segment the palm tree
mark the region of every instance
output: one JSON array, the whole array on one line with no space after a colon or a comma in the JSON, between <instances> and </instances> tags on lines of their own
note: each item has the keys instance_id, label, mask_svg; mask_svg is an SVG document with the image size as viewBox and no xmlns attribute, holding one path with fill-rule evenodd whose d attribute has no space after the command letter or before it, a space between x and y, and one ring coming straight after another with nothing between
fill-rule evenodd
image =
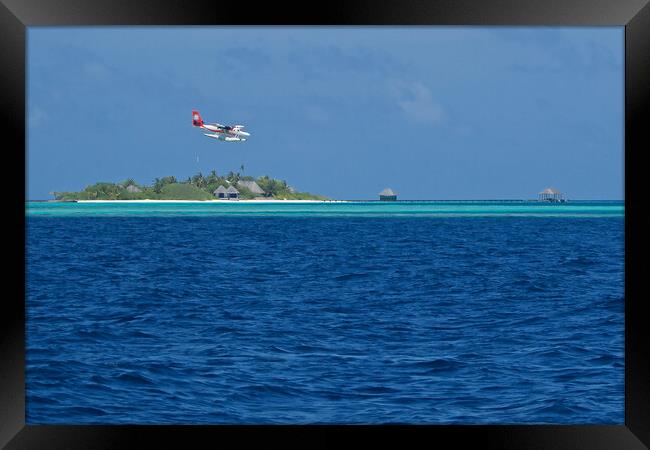
<instances>
[{"instance_id":1,"label":"palm tree","mask_svg":"<svg viewBox=\"0 0 650 450\"><path fill-rule=\"evenodd\" d=\"M239 173L235 173L232 171L230 171L227 176L227 180L231 183L237 183L238 180L239 182L240 175L239 177Z\"/></svg>"},{"instance_id":2,"label":"palm tree","mask_svg":"<svg viewBox=\"0 0 650 450\"><path fill-rule=\"evenodd\" d=\"M206 184L210 185L216 182L218 178L215 170L212 170L206 179Z\"/></svg>"},{"instance_id":3,"label":"palm tree","mask_svg":"<svg viewBox=\"0 0 650 450\"><path fill-rule=\"evenodd\" d=\"M199 188L203 188L205 186L206 182L201 172L198 173L198 174L192 177L192 184Z\"/></svg>"}]
</instances>

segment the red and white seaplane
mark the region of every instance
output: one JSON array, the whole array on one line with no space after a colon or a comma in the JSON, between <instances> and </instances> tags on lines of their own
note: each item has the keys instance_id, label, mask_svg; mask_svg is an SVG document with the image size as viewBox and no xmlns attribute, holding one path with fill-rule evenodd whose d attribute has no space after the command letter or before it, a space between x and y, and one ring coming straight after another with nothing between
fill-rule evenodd
<instances>
[{"instance_id":1,"label":"red and white seaplane","mask_svg":"<svg viewBox=\"0 0 650 450\"><path fill-rule=\"evenodd\" d=\"M198 110L192 110L192 125L208 131L211 133L204 133L205 136L227 142L239 142L246 141L246 138L250 136L250 133L243 131L244 125L238 125L230 126L213 123L208 124L203 121Z\"/></svg>"}]
</instances>

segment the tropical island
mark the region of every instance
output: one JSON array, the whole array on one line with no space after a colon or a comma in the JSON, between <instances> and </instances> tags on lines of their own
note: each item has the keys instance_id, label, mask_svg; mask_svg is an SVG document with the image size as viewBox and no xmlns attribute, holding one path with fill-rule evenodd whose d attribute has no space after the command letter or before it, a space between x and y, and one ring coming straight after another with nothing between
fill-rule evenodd
<instances>
[{"instance_id":1,"label":"tropical island","mask_svg":"<svg viewBox=\"0 0 650 450\"><path fill-rule=\"evenodd\" d=\"M53 192L55 199L60 201L85 200L240 200L330 200L326 197L305 192L298 192L284 181L265 176L256 178L231 171L226 176L220 176L213 170L206 177L200 172L184 181L179 181L173 175L155 179L151 185L140 185L130 178L120 183L100 182L87 186L84 190L77 192Z\"/></svg>"}]
</instances>

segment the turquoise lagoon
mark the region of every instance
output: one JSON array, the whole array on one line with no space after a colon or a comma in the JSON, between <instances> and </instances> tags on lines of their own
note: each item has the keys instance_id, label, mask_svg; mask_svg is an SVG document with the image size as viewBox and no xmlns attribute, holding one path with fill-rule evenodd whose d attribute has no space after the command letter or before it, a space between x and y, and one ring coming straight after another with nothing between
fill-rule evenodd
<instances>
[{"instance_id":1,"label":"turquoise lagoon","mask_svg":"<svg viewBox=\"0 0 650 450\"><path fill-rule=\"evenodd\" d=\"M31 202L26 202L26 215L31 216L210 216L235 216L239 215L274 216L400 216L445 217L472 216L487 217L491 216L558 217L601 217L624 216L624 201L575 201L559 204L555 204L532 201L403 201L389 202L367 201L290 203L276 202L260 203L240 201L205 202L158 202L136 203L115 201L109 202Z\"/></svg>"}]
</instances>

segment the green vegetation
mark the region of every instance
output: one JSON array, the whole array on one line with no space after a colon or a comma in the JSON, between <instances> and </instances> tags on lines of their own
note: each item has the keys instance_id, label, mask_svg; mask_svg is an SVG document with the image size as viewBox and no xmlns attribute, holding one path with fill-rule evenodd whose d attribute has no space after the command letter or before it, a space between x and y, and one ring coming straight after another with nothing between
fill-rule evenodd
<instances>
[{"instance_id":1,"label":"green vegetation","mask_svg":"<svg viewBox=\"0 0 650 450\"><path fill-rule=\"evenodd\" d=\"M160 194L160 198L169 199L205 200L213 199L213 196L207 192L191 184L179 183L173 183L164 186L161 190Z\"/></svg>"},{"instance_id":2,"label":"green vegetation","mask_svg":"<svg viewBox=\"0 0 650 450\"><path fill-rule=\"evenodd\" d=\"M234 186L239 192L239 199L251 199L261 197L272 199L303 200L327 200L327 197L312 194L305 192L294 192L285 181L271 178L265 175L257 178L242 175L238 172L230 172L224 176L220 176L213 170L205 177L201 172L180 182L173 175L154 179L150 186L140 185L130 178L120 183L101 182L88 186L80 192L54 192L55 199L60 200L136 200L141 199L164 200L208 200L216 198L213 193L219 186L229 187ZM238 181L255 181L265 194L255 194L246 187L238 185Z\"/></svg>"}]
</instances>

